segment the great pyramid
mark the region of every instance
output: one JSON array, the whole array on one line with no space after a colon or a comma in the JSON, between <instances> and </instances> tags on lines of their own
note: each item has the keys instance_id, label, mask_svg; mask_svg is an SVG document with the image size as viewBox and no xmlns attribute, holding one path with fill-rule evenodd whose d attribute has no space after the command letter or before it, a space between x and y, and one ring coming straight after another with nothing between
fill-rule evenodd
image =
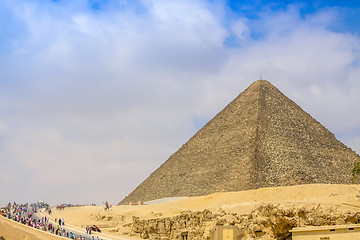
<instances>
[{"instance_id":1,"label":"great pyramid","mask_svg":"<svg viewBox=\"0 0 360 240\"><path fill-rule=\"evenodd\" d=\"M166 197L197 196L218 192L237 191L267 187L316 183L351 184L351 171L355 162L360 161L360 156L335 138L333 134L270 83L264 80L258 80L251 85L201 129L187 142L119 204L125 204L131 202L152 200Z\"/></svg>"}]
</instances>

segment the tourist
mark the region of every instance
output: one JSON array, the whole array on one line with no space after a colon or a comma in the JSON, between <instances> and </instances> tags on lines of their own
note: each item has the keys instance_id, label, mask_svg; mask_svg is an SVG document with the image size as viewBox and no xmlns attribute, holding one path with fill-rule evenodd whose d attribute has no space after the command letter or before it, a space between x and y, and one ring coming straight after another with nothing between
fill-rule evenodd
<instances>
[{"instance_id":1,"label":"tourist","mask_svg":"<svg viewBox=\"0 0 360 240\"><path fill-rule=\"evenodd\" d=\"M28 209L27 209L26 205L16 205L15 204L14 209L8 208L5 209L5 216L9 219L11 219L27 226L31 227L47 232L60 236L63 236L71 239L75 239L75 236L71 231L71 233L67 231L64 227L65 223L64 219L54 219L56 220L55 224L49 223L48 222L49 219L47 217L43 217L38 220L34 218L32 214L27 212ZM87 238L80 236L80 238L76 238L77 239L85 240ZM33 209L34 209L36 205L32 205ZM60 223L57 226L56 223Z\"/></svg>"},{"instance_id":2,"label":"tourist","mask_svg":"<svg viewBox=\"0 0 360 240\"><path fill-rule=\"evenodd\" d=\"M110 209L109 206L108 202L106 200L105 204L106 208L105 206L105 210L109 210Z\"/></svg>"}]
</instances>

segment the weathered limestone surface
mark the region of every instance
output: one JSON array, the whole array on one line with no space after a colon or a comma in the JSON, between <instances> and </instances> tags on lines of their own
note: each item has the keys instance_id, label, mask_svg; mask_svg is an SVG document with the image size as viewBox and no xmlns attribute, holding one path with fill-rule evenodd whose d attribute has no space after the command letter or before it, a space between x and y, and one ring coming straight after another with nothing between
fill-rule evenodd
<instances>
[{"instance_id":1,"label":"weathered limestone surface","mask_svg":"<svg viewBox=\"0 0 360 240\"><path fill-rule=\"evenodd\" d=\"M186 212L174 217L162 218L158 218L147 220L143 220L135 216L131 225L133 233L139 233L142 238L153 240L162 240L167 239L182 240L181 233L188 233L189 239L196 240L210 239L211 230L216 226L236 226L241 229L245 230L247 239L280 240L291 240L291 233L289 232L292 228L302 226L316 226L333 225L356 224L360 222L360 212L338 212L334 209L317 206L307 209L295 206L285 208L272 204L264 204L259 207L247 215L241 215L238 213L229 213L220 209L214 213L208 210L196 212Z\"/></svg>"},{"instance_id":2,"label":"weathered limestone surface","mask_svg":"<svg viewBox=\"0 0 360 240\"><path fill-rule=\"evenodd\" d=\"M195 212L188 211L174 217L150 219L151 220L142 220L138 217L134 217L132 225L132 231L135 233L140 233L140 237L154 239L154 238L169 239L181 239L181 234L185 232L191 236L190 239L202 239L205 232L206 225L217 219L217 215L208 210L203 211Z\"/></svg>"},{"instance_id":3,"label":"weathered limestone surface","mask_svg":"<svg viewBox=\"0 0 360 240\"><path fill-rule=\"evenodd\" d=\"M347 184L351 183L351 171L356 161L360 161L360 156L337 140L333 134L267 81L260 80L255 82L242 93L210 121L130 194L119 204L126 204L130 202L147 201L166 197L197 196L209 194L214 192L237 191L265 187L317 183L328 183Z\"/></svg>"}]
</instances>

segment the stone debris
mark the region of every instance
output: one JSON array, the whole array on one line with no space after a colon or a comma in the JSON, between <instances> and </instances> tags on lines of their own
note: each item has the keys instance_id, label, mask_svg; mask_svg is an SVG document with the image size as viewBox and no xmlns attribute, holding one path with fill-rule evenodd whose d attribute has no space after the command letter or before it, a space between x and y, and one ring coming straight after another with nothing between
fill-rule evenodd
<instances>
[{"instance_id":1,"label":"stone debris","mask_svg":"<svg viewBox=\"0 0 360 240\"><path fill-rule=\"evenodd\" d=\"M291 233L289 232L292 228L302 226L317 226L332 225L355 224L360 223L360 212L338 212L330 207L313 206L307 209L295 205L286 207L274 204L263 204L254 210L249 214L244 216L237 213L229 213L221 209L215 213L207 209L203 211L194 212L188 211L176 216L172 217L148 219L146 220L133 216L133 222L128 225L132 227L132 232L140 234L140 238L154 240L156 239L161 240L167 239L172 240L183 240L182 235L186 234L188 239L197 240L209 240L213 229L217 226L235 226L241 229L245 229L247 240L253 240L257 239L268 240L291 240Z\"/></svg>"}]
</instances>

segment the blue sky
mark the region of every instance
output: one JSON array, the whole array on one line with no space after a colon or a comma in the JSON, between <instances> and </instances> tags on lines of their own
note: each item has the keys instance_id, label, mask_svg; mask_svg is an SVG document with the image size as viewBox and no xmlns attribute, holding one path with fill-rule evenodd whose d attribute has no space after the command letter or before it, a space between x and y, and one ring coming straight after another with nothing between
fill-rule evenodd
<instances>
[{"instance_id":1,"label":"blue sky","mask_svg":"<svg viewBox=\"0 0 360 240\"><path fill-rule=\"evenodd\" d=\"M360 57L359 4L355 1L289 1L143 0L139 1L111 0L102 1L40 0L1 0L0 5L0 192L7 192L0 199L0 203L44 200L49 202L100 203L107 200L115 204L131 191L217 113L261 75L272 83L331 131L345 144L360 153L360 113L358 105L360 101ZM92 190L95 186L98 190L96 195Z\"/></svg>"}]
</instances>

